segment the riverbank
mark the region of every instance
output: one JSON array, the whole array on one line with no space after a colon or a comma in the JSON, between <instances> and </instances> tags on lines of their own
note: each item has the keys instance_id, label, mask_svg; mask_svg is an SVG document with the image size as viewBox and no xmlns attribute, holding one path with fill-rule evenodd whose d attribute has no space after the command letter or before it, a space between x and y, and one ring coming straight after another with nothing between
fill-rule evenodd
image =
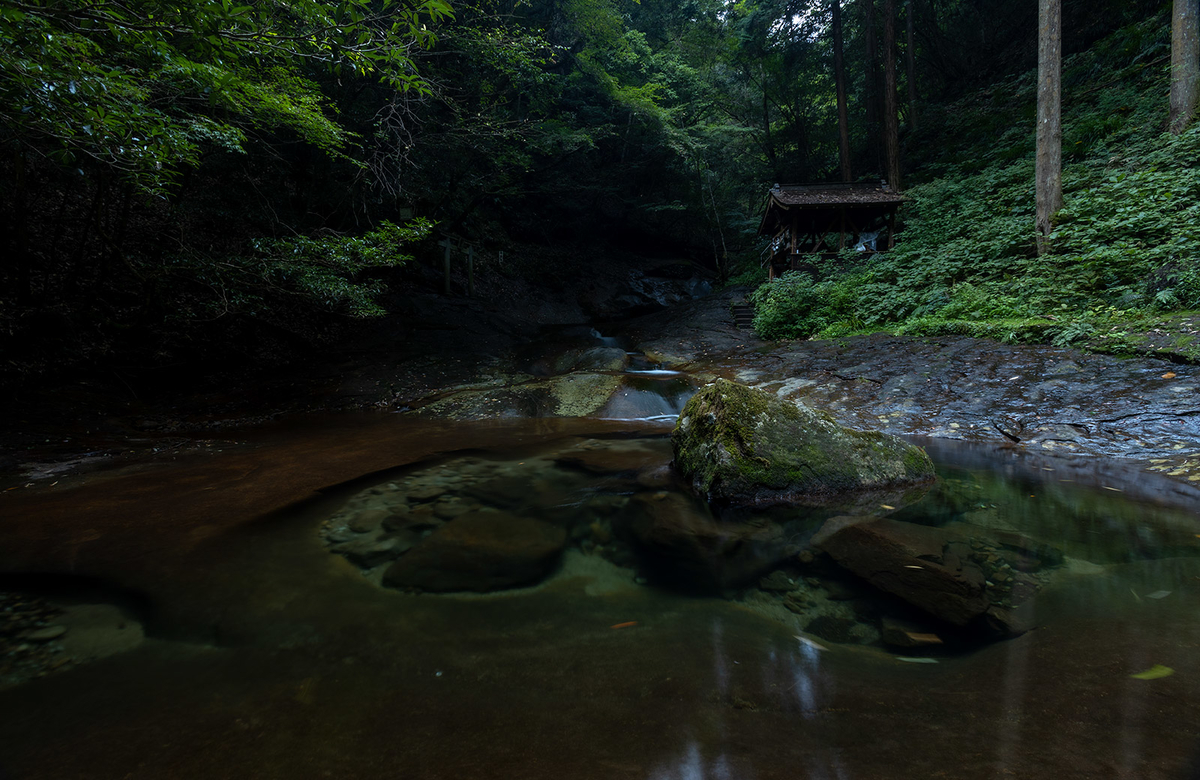
<instances>
[{"instance_id":1,"label":"riverbank","mask_svg":"<svg viewBox=\"0 0 1200 780\"><path fill-rule=\"evenodd\" d=\"M1114 459L1171 477L1184 488L1200 483L1200 369L1153 357L1124 358L1072 349L951 336L907 337L879 334L818 341L765 342L735 325L730 306L748 291L735 287L609 327L606 335L700 381L722 376L824 409L846 425L914 437L996 445L1033 457L1059 459L1081 456ZM373 321L342 351L267 377L145 398L116 392L110 382L82 383L23 399L3 423L4 456L0 460L4 488L50 483L77 471L228 449L245 443L240 431L291 416L364 409L435 416L466 406L483 416L496 407L464 400L526 387L543 379L529 374L557 351L572 348L555 319L583 320L586 311L531 301L537 313L503 304L426 294L413 297L408 318Z\"/></svg>"}]
</instances>

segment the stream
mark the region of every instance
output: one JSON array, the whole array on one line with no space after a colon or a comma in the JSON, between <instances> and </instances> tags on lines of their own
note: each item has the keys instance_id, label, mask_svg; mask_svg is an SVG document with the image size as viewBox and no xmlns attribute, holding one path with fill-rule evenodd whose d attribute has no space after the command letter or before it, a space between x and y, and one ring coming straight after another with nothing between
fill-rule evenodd
<instances>
[{"instance_id":1,"label":"stream","mask_svg":"<svg viewBox=\"0 0 1200 780\"><path fill-rule=\"evenodd\" d=\"M937 486L872 513L969 539L994 579L1018 579L1035 591L1031 630L1005 640L941 622L846 571L809 547L814 533L843 506L714 509L688 491L671 469L670 428L701 379L668 367L595 330L557 332L557 348L526 355L530 375L555 381L550 395L524 397L487 419L450 419L418 411L331 413L287 419L242 432L242 445L82 475L60 486L5 496L0 628L0 778L530 778L697 780L900 778L1200 778L1200 525L1195 497L1164 476L1100 459L1040 459L1003 445L920 438L938 467ZM607 389L586 415L554 414L570 381ZM912 647L887 639L894 625L908 626Z\"/></svg>"}]
</instances>

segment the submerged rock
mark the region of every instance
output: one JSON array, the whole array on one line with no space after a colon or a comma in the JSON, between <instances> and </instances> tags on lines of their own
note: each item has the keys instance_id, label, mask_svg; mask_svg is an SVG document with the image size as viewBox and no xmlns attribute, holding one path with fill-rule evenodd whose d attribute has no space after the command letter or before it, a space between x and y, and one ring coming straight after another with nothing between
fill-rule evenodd
<instances>
[{"instance_id":1,"label":"submerged rock","mask_svg":"<svg viewBox=\"0 0 1200 780\"><path fill-rule=\"evenodd\" d=\"M675 585L705 592L717 592L728 588L752 583L787 557L787 541L781 527L775 524L762 526L718 521L683 494L664 492L638 494L633 500L626 527L642 557L649 560L657 575Z\"/></svg>"},{"instance_id":2,"label":"submerged rock","mask_svg":"<svg viewBox=\"0 0 1200 780\"><path fill-rule=\"evenodd\" d=\"M514 587L535 582L550 573L557 563L567 540L566 530L545 522L501 512L478 511L463 515L439 527L384 573L384 584L392 587L436 592L469 591L483 592Z\"/></svg>"},{"instance_id":3,"label":"submerged rock","mask_svg":"<svg viewBox=\"0 0 1200 780\"><path fill-rule=\"evenodd\" d=\"M944 529L881 518L836 517L829 520L813 538L813 544L828 554L839 564L881 590L891 593L943 621L960 627L979 626L1001 636L1019 635L1030 628L1027 609L1029 601L1036 591L1036 583L1025 575L1014 572L999 582L988 579L989 572L1004 571L996 566L1001 560L995 552L973 548L969 538Z\"/></svg>"},{"instance_id":4,"label":"submerged rock","mask_svg":"<svg viewBox=\"0 0 1200 780\"><path fill-rule=\"evenodd\" d=\"M686 405L673 433L675 465L699 494L718 500L740 503L765 503L798 500L930 483L934 478L933 464L924 450L882 433L857 431L839 425L829 415L733 382L720 379L700 390Z\"/></svg>"},{"instance_id":5,"label":"submerged rock","mask_svg":"<svg viewBox=\"0 0 1200 780\"><path fill-rule=\"evenodd\" d=\"M577 469L587 473L598 475L616 475L637 472L667 464L667 456L665 452L645 446L638 442L632 443L618 441L611 443L588 443L562 452L555 458L555 463L563 467Z\"/></svg>"}]
</instances>

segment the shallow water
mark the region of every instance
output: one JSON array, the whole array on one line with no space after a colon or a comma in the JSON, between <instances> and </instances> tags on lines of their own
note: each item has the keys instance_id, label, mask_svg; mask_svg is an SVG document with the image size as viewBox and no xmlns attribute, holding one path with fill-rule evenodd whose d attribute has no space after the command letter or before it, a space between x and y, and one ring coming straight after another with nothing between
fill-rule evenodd
<instances>
[{"instance_id":1,"label":"shallow water","mask_svg":"<svg viewBox=\"0 0 1200 780\"><path fill-rule=\"evenodd\" d=\"M836 509L811 508L714 515L670 479L668 427L579 420L445 426L395 415L340 418L263 432L254 449L101 479L21 505L3 561L7 569L83 575L141 599L136 615L149 637L138 647L0 692L0 768L14 778L675 778L1188 777L1200 747L1200 523L1189 501L1149 475L1105 473L1096 484L1066 461L1048 467L994 450L934 447L943 482L915 503L877 510L894 518L984 536L1018 532L1057 547L1064 563L1043 568L1034 631L1004 642L965 637L929 651L889 649L878 642L878 620L905 606L826 567L796 564L810 534ZM366 571L329 549L328 531L373 500L409 497L430 483L445 489L430 504L467 500L566 529L566 552L545 580L483 595L415 593L382 586L379 566ZM666 502L691 521L763 533L707 559L681 557L640 541L630 522ZM784 570L805 596L798 612L786 606L787 594L760 587L760 574ZM847 632L842 641L805 630L820 617ZM1153 680L1130 677L1159 666L1172 671ZM86 600L88 583L80 579L72 598Z\"/></svg>"}]
</instances>

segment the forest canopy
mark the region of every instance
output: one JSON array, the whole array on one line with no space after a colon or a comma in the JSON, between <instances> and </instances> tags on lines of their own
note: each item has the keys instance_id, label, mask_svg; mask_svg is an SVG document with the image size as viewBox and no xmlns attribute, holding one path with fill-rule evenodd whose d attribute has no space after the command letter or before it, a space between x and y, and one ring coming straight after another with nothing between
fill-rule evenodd
<instances>
[{"instance_id":1,"label":"forest canopy","mask_svg":"<svg viewBox=\"0 0 1200 780\"><path fill-rule=\"evenodd\" d=\"M1063 0L1065 206L1053 255L1040 266L1032 253L1032 73L1037 57L1036 0L476 0L345 0L335 3L0 0L0 139L4 236L0 325L7 368L19 373L101 360L107 355L161 356L223 344L264 327L310 343L341 317L380 314L381 296L403 285L411 257L436 257L435 232L498 247L586 245L688 258L724 279L758 284L762 239L755 234L765 191L775 182L836 181L885 178L885 39L890 8L900 175L909 194L897 251L867 268L855 257L757 293L760 333L794 337L888 327L927 332L954 322L1036 319L1046 327L1005 326L1002 336L1067 339L1051 316L1093 310L1150 311L1200 305L1200 282L1184 259L1195 249L1184 200L1193 194L1194 135L1189 130L1163 145L1170 46L1168 4L1154 0ZM839 138L835 9L847 107L845 153ZM1054 294L1038 289L1052 278L1069 282ZM1074 318L1077 337L1100 325Z\"/></svg>"}]
</instances>

